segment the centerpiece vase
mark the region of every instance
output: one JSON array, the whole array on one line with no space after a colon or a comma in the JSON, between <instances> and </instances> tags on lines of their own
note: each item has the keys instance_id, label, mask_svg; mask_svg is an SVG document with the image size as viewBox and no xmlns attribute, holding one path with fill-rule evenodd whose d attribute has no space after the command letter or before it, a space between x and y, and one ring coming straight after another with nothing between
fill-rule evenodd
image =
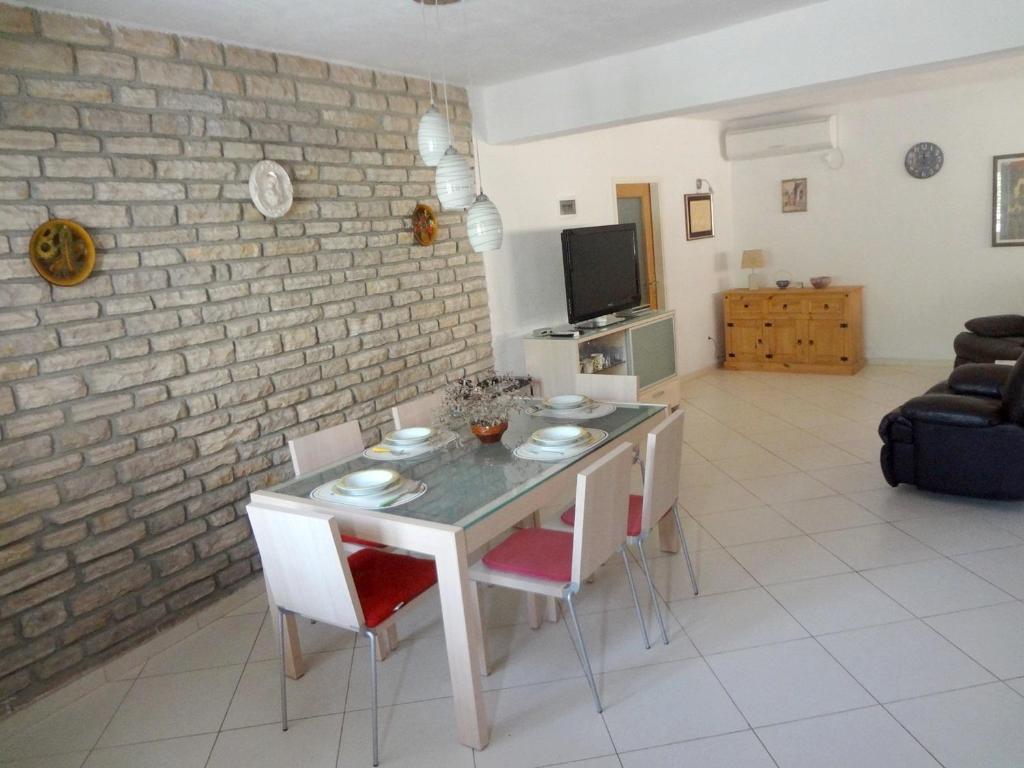
<instances>
[{"instance_id":1,"label":"centerpiece vase","mask_svg":"<svg viewBox=\"0 0 1024 768\"><path fill-rule=\"evenodd\" d=\"M471 432L484 444L491 444L500 441L503 434L508 429L508 422L504 421L497 424L489 425L471 424Z\"/></svg>"}]
</instances>

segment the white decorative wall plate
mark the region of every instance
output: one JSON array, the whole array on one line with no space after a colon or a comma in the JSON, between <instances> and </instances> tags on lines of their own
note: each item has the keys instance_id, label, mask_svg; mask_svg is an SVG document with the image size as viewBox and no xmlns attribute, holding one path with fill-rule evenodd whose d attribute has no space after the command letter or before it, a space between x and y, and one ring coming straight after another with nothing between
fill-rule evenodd
<instances>
[{"instance_id":1,"label":"white decorative wall plate","mask_svg":"<svg viewBox=\"0 0 1024 768\"><path fill-rule=\"evenodd\" d=\"M263 160L255 164L250 174L249 181L249 192L255 206L266 218L278 218L284 215L291 207L293 200L293 190L291 181L286 170L278 162Z\"/></svg>"}]
</instances>

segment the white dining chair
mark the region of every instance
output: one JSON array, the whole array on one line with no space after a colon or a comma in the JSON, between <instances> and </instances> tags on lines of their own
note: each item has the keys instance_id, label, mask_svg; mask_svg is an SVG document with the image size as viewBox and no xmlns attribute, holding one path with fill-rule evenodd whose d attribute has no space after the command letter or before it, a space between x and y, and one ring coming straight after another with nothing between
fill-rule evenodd
<instances>
[{"instance_id":1,"label":"white dining chair","mask_svg":"<svg viewBox=\"0 0 1024 768\"><path fill-rule=\"evenodd\" d=\"M365 448L358 422L345 422L340 424L303 436L288 441L294 471L296 476L316 471L330 464L359 453Z\"/></svg>"},{"instance_id":2,"label":"white dining chair","mask_svg":"<svg viewBox=\"0 0 1024 768\"><path fill-rule=\"evenodd\" d=\"M443 391L439 390L432 393L405 402L392 407L392 415L395 429L400 429L417 426L429 426L433 425L442 406Z\"/></svg>"},{"instance_id":3,"label":"white dining chair","mask_svg":"<svg viewBox=\"0 0 1024 768\"><path fill-rule=\"evenodd\" d=\"M358 422L346 422L306 435L288 441L295 476L314 472L340 460L357 455L363 450L364 446ZM391 623L377 647L378 657L382 660L400 644L397 628ZM382 544L342 533L341 537L346 553L351 554L365 547L383 548Z\"/></svg>"},{"instance_id":4,"label":"white dining chair","mask_svg":"<svg viewBox=\"0 0 1024 768\"><path fill-rule=\"evenodd\" d=\"M278 612L279 646L281 657L280 689L282 730L288 730L284 635L286 615L296 614L365 635L369 639L372 713L373 766L379 765L377 658L378 633L394 623L395 619L436 584L436 570L432 561L370 548L361 550L347 557L342 549L336 520L328 514L295 510L290 511L268 510L250 505L248 515L259 551L264 574Z\"/></svg>"},{"instance_id":5,"label":"white dining chair","mask_svg":"<svg viewBox=\"0 0 1024 768\"><path fill-rule=\"evenodd\" d=\"M603 710L573 599L588 577L617 552L623 556L637 613L642 623L642 616L625 549L629 474L634 458L634 448L627 444L616 448L577 475L576 508L580 511L576 518L572 533L536 527L517 530L487 553L469 569L469 576L474 581L564 600L567 605L579 650L580 659L598 712Z\"/></svg>"},{"instance_id":6,"label":"white dining chair","mask_svg":"<svg viewBox=\"0 0 1024 768\"><path fill-rule=\"evenodd\" d=\"M665 644L669 643L663 616L644 549L644 541L665 515L672 514L694 595L700 594L679 511L680 480L683 443L684 411L678 410L647 435L646 460L641 462L641 472L643 476L643 496L629 495L628 533L627 543L636 547ZM562 521L569 525L573 524L575 509L570 507L562 516Z\"/></svg>"},{"instance_id":7,"label":"white dining chair","mask_svg":"<svg viewBox=\"0 0 1024 768\"><path fill-rule=\"evenodd\" d=\"M595 400L620 403L634 403L638 401L639 394L638 377L627 375L599 374L577 374L575 378L575 394L585 395Z\"/></svg>"}]
</instances>

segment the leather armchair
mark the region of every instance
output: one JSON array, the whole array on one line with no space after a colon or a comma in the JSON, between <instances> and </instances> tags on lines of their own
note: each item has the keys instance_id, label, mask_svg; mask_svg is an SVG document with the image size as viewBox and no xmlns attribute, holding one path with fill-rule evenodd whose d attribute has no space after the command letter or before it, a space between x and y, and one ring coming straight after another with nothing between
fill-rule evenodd
<instances>
[{"instance_id":1,"label":"leather armchair","mask_svg":"<svg viewBox=\"0 0 1024 768\"><path fill-rule=\"evenodd\" d=\"M955 366L959 366L970 363L991 363L997 360L1015 360L1024 353L1024 315L998 315L972 319L965 324L967 330L957 335L954 340L954 350L956 354Z\"/></svg>"},{"instance_id":2,"label":"leather armchair","mask_svg":"<svg viewBox=\"0 0 1024 768\"><path fill-rule=\"evenodd\" d=\"M884 444L881 453L882 472L891 486L906 482L924 490L996 499L1024 499L1024 356L1013 366L973 364L956 368L947 381L932 387L926 394L912 399L883 418L879 430Z\"/></svg>"}]
</instances>

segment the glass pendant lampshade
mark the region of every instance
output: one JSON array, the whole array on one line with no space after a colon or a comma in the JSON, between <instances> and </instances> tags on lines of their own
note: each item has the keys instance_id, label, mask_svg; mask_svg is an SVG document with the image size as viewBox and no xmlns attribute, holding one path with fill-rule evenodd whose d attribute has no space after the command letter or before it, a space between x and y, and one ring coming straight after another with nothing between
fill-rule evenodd
<instances>
[{"instance_id":1,"label":"glass pendant lampshade","mask_svg":"<svg viewBox=\"0 0 1024 768\"><path fill-rule=\"evenodd\" d=\"M497 208L482 191L469 209L466 222L470 244L476 252L480 253L501 249L503 237L503 226L500 214Z\"/></svg>"},{"instance_id":2,"label":"glass pendant lampshade","mask_svg":"<svg viewBox=\"0 0 1024 768\"><path fill-rule=\"evenodd\" d=\"M467 161L457 152L453 146L449 146L437 165L435 178L437 193L442 209L449 210L466 209L473 203L474 177Z\"/></svg>"},{"instance_id":3,"label":"glass pendant lampshade","mask_svg":"<svg viewBox=\"0 0 1024 768\"><path fill-rule=\"evenodd\" d=\"M418 130L418 148L424 163L430 167L436 167L445 153L449 140L448 128L445 119L432 103L429 108L420 119Z\"/></svg>"}]
</instances>

